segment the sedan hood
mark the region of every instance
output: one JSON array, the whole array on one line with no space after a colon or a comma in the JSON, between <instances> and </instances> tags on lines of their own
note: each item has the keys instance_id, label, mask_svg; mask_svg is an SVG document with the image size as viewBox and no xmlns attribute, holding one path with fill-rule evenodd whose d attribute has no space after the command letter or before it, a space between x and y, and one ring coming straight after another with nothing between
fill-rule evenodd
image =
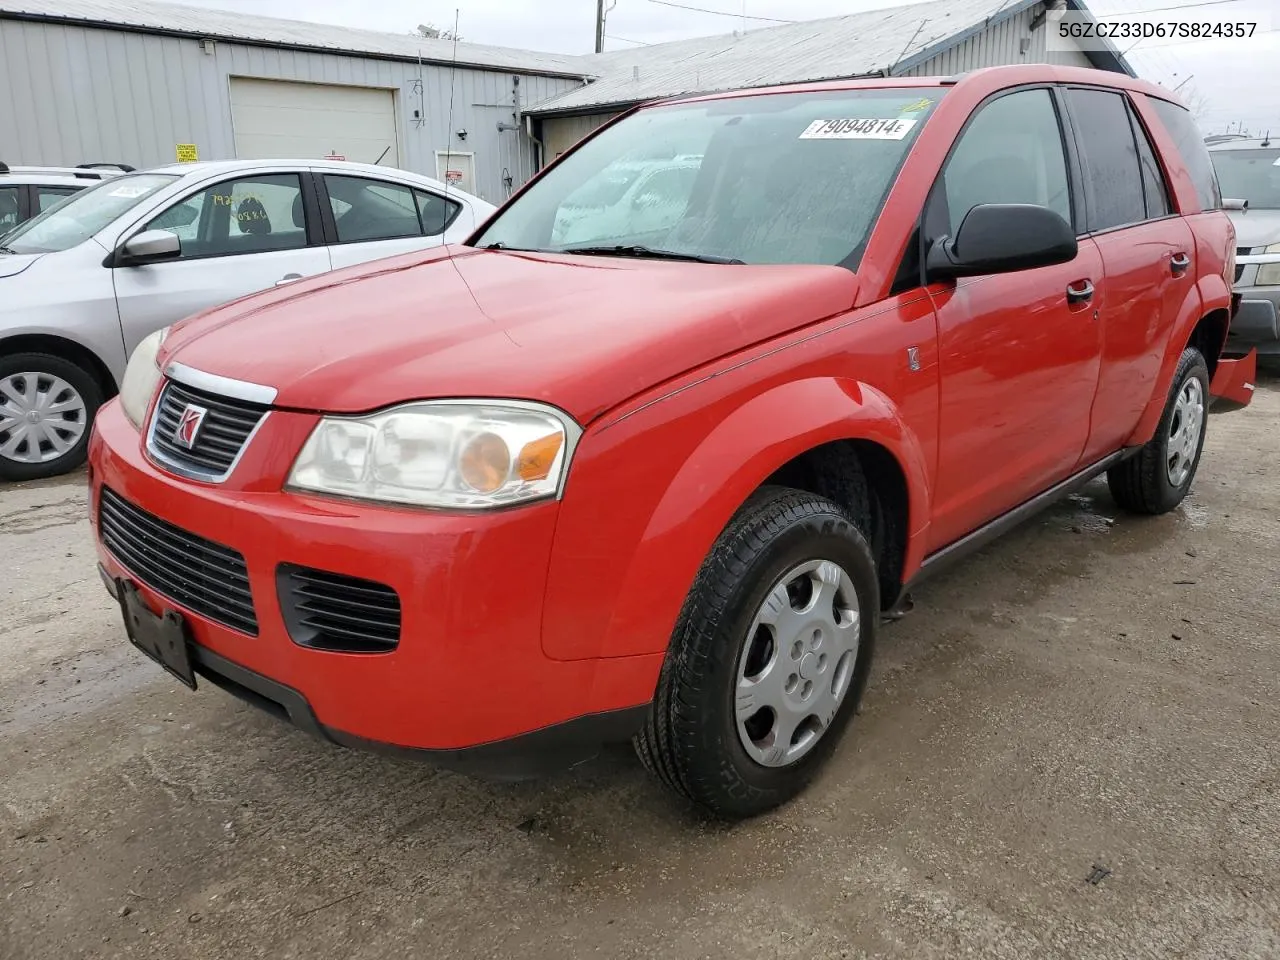
<instances>
[{"instance_id":1,"label":"sedan hood","mask_svg":"<svg viewBox=\"0 0 1280 960\"><path fill-rule=\"evenodd\" d=\"M43 254L0 254L0 278L15 276L23 272L40 258Z\"/></svg>"},{"instance_id":2,"label":"sedan hood","mask_svg":"<svg viewBox=\"0 0 1280 960\"><path fill-rule=\"evenodd\" d=\"M1230 215L1237 234L1237 246L1243 248L1258 247L1280 242L1280 210L1262 208L1243 211L1233 211Z\"/></svg>"},{"instance_id":3,"label":"sedan hood","mask_svg":"<svg viewBox=\"0 0 1280 960\"><path fill-rule=\"evenodd\" d=\"M330 412L363 412L407 400L454 397L517 398L553 403L584 423L635 394L725 354L850 308L857 290L857 277L845 268L816 266L748 266L480 251L458 248L385 260L237 301L183 323L169 335L163 356L207 372L275 387L279 406Z\"/></svg>"}]
</instances>

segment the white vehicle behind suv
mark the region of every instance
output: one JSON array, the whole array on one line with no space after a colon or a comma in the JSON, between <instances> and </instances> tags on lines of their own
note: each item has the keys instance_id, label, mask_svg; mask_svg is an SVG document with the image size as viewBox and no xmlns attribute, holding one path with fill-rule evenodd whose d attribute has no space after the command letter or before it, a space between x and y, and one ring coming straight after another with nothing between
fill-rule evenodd
<instances>
[{"instance_id":1,"label":"white vehicle behind suv","mask_svg":"<svg viewBox=\"0 0 1280 960\"><path fill-rule=\"evenodd\" d=\"M118 391L129 353L147 335L199 311L254 292L367 261L465 239L488 218L494 206L432 179L403 171L344 161L208 161L116 176L88 188L0 237L0 480L32 479L67 472L83 462L92 418L103 401Z\"/></svg>"},{"instance_id":2,"label":"white vehicle behind suv","mask_svg":"<svg viewBox=\"0 0 1280 960\"><path fill-rule=\"evenodd\" d=\"M77 192L108 177L132 171L132 167L123 164L91 163L68 167L12 166L0 161L0 237L20 224L36 216Z\"/></svg>"}]
</instances>

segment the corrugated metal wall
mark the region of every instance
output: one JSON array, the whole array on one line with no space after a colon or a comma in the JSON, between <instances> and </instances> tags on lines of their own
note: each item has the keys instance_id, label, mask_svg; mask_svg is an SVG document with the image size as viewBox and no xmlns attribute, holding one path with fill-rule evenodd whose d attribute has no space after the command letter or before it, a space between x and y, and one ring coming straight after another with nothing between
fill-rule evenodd
<instances>
[{"instance_id":1,"label":"corrugated metal wall","mask_svg":"<svg viewBox=\"0 0 1280 960\"><path fill-rule=\"evenodd\" d=\"M536 148L523 131L498 132L498 122L512 123L516 94L511 73L458 69L453 87L453 116L449 124L451 68L217 42L209 56L196 40L0 19L0 159L10 163L65 165L95 161L125 162L141 168L174 162L176 143L196 143L202 160L234 157L229 77L236 76L370 86L395 89L402 166L416 172L436 177L435 150L474 151L477 193L496 203L508 196L507 175L516 189L536 171ZM572 78L520 76L520 94L523 104L540 102L580 85ZM469 131L465 143L453 135L459 128Z\"/></svg>"},{"instance_id":2,"label":"corrugated metal wall","mask_svg":"<svg viewBox=\"0 0 1280 960\"><path fill-rule=\"evenodd\" d=\"M906 76L949 76L982 67L1027 63L1046 63L1088 67L1093 65L1082 51L1070 52L1047 51L1047 26L1043 23L1033 32L1029 27L1038 7L1032 7L967 39L946 51L902 73ZM1020 50L1023 38L1030 39L1026 52Z\"/></svg>"},{"instance_id":3,"label":"corrugated metal wall","mask_svg":"<svg viewBox=\"0 0 1280 960\"><path fill-rule=\"evenodd\" d=\"M573 117L551 118L544 121L543 138L546 152L545 159L548 164L562 153L567 151L580 140L616 116L616 112Z\"/></svg>"}]
</instances>

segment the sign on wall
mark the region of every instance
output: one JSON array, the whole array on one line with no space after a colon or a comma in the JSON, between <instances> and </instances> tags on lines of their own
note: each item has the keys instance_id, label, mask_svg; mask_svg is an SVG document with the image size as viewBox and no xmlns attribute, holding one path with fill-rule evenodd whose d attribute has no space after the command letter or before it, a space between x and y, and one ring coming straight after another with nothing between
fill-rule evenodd
<instances>
[{"instance_id":1,"label":"sign on wall","mask_svg":"<svg viewBox=\"0 0 1280 960\"><path fill-rule=\"evenodd\" d=\"M176 158L178 163L191 163L198 162L198 150L196 144L186 144L180 143L175 145Z\"/></svg>"}]
</instances>

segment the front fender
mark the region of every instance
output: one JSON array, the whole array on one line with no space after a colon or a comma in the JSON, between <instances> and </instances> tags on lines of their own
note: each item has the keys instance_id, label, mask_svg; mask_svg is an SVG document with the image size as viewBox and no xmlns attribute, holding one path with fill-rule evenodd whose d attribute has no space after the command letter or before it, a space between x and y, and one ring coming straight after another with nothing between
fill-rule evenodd
<instances>
[{"instance_id":1,"label":"front fender","mask_svg":"<svg viewBox=\"0 0 1280 960\"><path fill-rule=\"evenodd\" d=\"M1222 276L1214 274L1201 277L1195 286L1189 289L1179 309L1148 404L1126 445L1139 446L1149 442L1154 435L1164 410L1180 358L1200 320L1215 310L1230 310L1231 291ZM1212 363L1217 357L1206 358Z\"/></svg>"},{"instance_id":2,"label":"front fender","mask_svg":"<svg viewBox=\"0 0 1280 960\"><path fill-rule=\"evenodd\" d=\"M854 380L818 377L782 383L750 398L703 432L698 440L665 463L661 478L649 473L645 492L629 491L625 505L615 504L615 511L632 513L630 520L607 516L567 495L557 533L552 589L544 625L544 652L558 659L635 656L665 650L680 610L702 562L735 512L770 475L799 454L828 442L853 438L877 443L894 455L908 482L910 525L925 523L929 493L927 461L920 444L890 400L876 388ZM676 439L666 444L651 434L640 449L684 446ZM594 493L603 476L579 478ZM654 417L653 435L662 430L659 412ZM581 522L583 516L597 518L596 524ZM577 562L578 572L566 567Z\"/></svg>"}]
</instances>

